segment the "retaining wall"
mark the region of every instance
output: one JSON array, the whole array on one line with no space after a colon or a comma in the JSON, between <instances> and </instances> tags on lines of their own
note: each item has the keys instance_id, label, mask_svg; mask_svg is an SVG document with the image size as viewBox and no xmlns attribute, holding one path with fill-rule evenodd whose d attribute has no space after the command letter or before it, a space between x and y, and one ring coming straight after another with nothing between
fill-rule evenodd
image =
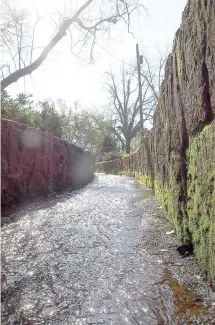
<instances>
[{"instance_id":1,"label":"retaining wall","mask_svg":"<svg viewBox=\"0 0 215 325\"><path fill-rule=\"evenodd\" d=\"M165 69L165 76L162 86L154 120L154 125L150 135L144 138L140 150L126 158L121 160L97 164L97 170L113 173L124 173L134 175L146 182L146 186L154 188L155 193L172 219L178 236L182 242L193 242L196 257L203 271L211 278L215 279L215 124L214 120L215 112L215 2L211 0L204 1L200 0L189 0L182 15L182 22L174 40L172 53L168 58Z\"/></svg>"}]
</instances>

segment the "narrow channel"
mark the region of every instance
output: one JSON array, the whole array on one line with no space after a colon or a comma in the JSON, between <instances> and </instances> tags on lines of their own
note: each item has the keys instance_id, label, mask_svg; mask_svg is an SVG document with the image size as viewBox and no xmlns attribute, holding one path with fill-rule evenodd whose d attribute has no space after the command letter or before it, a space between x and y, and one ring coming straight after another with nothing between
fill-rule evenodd
<instances>
[{"instance_id":1,"label":"narrow channel","mask_svg":"<svg viewBox=\"0 0 215 325\"><path fill-rule=\"evenodd\" d=\"M147 222L143 191L137 186L137 182L129 177L98 174L93 182L84 188L73 192L68 191L49 199L27 204L16 211L2 227L2 324L56 324L61 325L70 324L108 324L120 325L127 324L147 324L151 325L164 324L180 324L175 317L174 294L170 286L162 282L165 271L164 267L158 264L155 257L149 255L142 243Z\"/></svg>"}]
</instances>

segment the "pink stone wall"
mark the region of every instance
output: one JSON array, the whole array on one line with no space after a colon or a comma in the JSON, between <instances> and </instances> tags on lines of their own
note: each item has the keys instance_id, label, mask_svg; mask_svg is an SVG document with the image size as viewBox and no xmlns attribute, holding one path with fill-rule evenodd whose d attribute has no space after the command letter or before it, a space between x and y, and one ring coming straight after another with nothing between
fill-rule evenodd
<instances>
[{"instance_id":1,"label":"pink stone wall","mask_svg":"<svg viewBox=\"0 0 215 325\"><path fill-rule=\"evenodd\" d=\"M2 119L1 122L1 192L2 213L4 214L12 205L16 205L28 199L35 198L39 196L44 196L56 191L79 186L93 179L94 175L94 157L80 148L48 133L38 131L38 129L30 128L14 121Z\"/></svg>"}]
</instances>

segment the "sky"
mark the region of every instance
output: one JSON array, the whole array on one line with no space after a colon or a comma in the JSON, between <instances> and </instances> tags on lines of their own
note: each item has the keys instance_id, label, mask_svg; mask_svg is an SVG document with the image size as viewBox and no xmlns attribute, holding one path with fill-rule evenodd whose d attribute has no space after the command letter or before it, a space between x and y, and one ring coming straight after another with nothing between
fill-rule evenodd
<instances>
[{"instance_id":1,"label":"sky","mask_svg":"<svg viewBox=\"0 0 215 325\"><path fill-rule=\"evenodd\" d=\"M55 101L59 98L65 100L68 106L72 106L77 99L84 107L92 107L101 108L107 101L107 94L104 90L104 83L106 79L105 73L111 69L118 74L123 61L129 67L136 62L136 51L135 46L138 41L140 48L140 54L144 53L151 61L156 63L159 54L158 49L162 54L168 49L170 53L175 33L180 25L182 12L186 4L187 0L141 0L147 11L140 15L136 13L131 20L133 35L128 34L126 27L121 23L115 26L110 40L98 37L94 50L94 64L89 64L90 53L89 48L84 48L80 57L75 56L70 48L71 43L69 36L64 37L51 52L43 64L35 71L31 75L21 79L16 83L7 88L10 94L14 95L19 92L31 92L36 100L41 100L50 98ZM45 46L56 28L50 17L55 17L56 12L63 10L63 0L15 0L20 7L26 7L31 14L30 19L33 23L36 17L36 13L43 17L37 26L36 33L36 40L37 46ZM76 7L82 3L77 0L70 0L70 5L74 11ZM78 36L74 33L74 38Z\"/></svg>"}]
</instances>

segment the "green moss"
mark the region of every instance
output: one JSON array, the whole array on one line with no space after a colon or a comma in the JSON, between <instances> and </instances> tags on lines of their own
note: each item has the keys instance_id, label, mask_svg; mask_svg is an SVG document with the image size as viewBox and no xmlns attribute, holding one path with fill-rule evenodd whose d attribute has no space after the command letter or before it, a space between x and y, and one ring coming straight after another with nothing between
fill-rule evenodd
<instances>
[{"instance_id":1,"label":"green moss","mask_svg":"<svg viewBox=\"0 0 215 325\"><path fill-rule=\"evenodd\" d=\"M189 221L189 229L192 235L192 240L194 244L195 252L198 261L202 269L207 272L210 278L215 278L215 126L213 123L212 125L205 127L203 131L195 137L190 139L190 146L187 154L188 160L188 198L187 209Z\"/></svg>"},{"instance_id":2,"label":"green moss","mask_svg":"<svg viewBox=\"0 0 215 325\"><path fill-rule=\"evenodd\" d=\"M134 173L134 177L144 183L145 187L149 188L154 189L154 181L151 175L143 174L139 172L135 171Z\"/></svg>"},{"instance_id":3,"label":"green moss","mask_svg":"<svg viewBox=\"0 0 215 325\"><path fill-rule=\"evenodd\" d=\"M132 177L134 177L134 173L130 170L124 170L117 172L117 175L126 175Z\"/></svg>"},{"instance_id":4,"label":"green moss","mask_svg":"<svg viewBox=\"0 0 215 325\"><path fill-rule=\"evenodd\" d=\"M173 173L172 172L168 183L159 182L158 180L155 180L155 194L160 201L162 206L166 211L171 218L178 237L182 242L188 242L190 241L189 234L187 230L187 221L185 203L179 201L179 186L181 186L177 183Z\"/></svg>"},{"instance_id":5,"label":"green moss","mask_svg":"<svg viewBox=\"0 0 215 325\"><path fill-rule=\"evenodd\" d=\"M151 175L145 175L140 172L138 172L128 168L126 169L120 170L117 168L112 168L112 166L108 163L110 162L102 162L96 164L96 172L100 172L109 174L120 175L126 175L132 177L134 177L139 180L143 182L146 187L154 189L154 181ZM118 165L117 167L119 167Z\"/></svg>"}]
</instances>

